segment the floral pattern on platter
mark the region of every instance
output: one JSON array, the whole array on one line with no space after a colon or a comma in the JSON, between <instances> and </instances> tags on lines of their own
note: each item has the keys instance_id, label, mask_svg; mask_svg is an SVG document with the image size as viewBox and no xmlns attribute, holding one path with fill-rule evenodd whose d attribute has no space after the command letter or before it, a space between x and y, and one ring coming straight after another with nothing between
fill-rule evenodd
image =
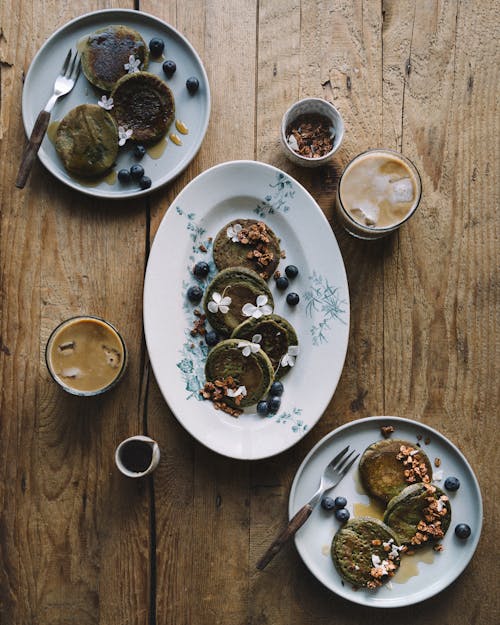
<instances>
[{"instance_id":1,"label":"floral pattern on platter","mask_svg":"<svg viewBox=\"0 0 500 625\"><path fill-rule=\"evenodd\" d=\"M183 309L186 316L187 324L184 333L184 341L180 350L182 358L176 364L183 377L188 399L195 397L198 401L204 401L198 391L203 387L205 380L204 368L209 349L203 338L192 336L189 324L192 323L194 309L197 307L184 298L183 303ZM182 293L185 293L194 280L203 289L216 273L215 263L211 260L212 240L207 235L206 231L196 220L196 214L192 212L186 212L177 205L176 213L187 220L186 226L192 245L186 268L187 279L182 281ZM205 278L199 278L193 274L193 266L201 259L209 264L209 275Z\"/></svg>"},{"instance_id":2,"label":"floral pattern on platter","mask_svg":"<svg viewBox=\"0 0 500 625\"><path fill-rule=\"evenodd\" d=\"M342 298L338 287L334 287L329 284L328 280L313 270L313 274L309 277L310 283L310 288L304 294L306 315L315 321L309 330L312 338L312 343L316 346L328 342L329 338L328 333L331 329L331 324L335 319L344 324L347 322L342 318L346 313L346 306L347 302Z\"/></svg>"},{"instance_id":3,"label":"floral pattern on platter","mask_svg":"<svg viewBox=\"0 0 500 625\"><path fill-rule=\"evenodd\" d=\"M277 415L269 415L265 418L275 418L277 424L291 425L292 431L296 433L302 433L307 431L309 426L304 420L300 418L302 414L302 409L294 407L291 411L285 411Z\"/></svg>"},{"instance_id":4,"label":"floral pattern on platter","mask_svg":"<svg viewBox=\"0 0 500 625\"><path fill-rule=\"evenodd\" d=\"M292 180L280 171L276 176L275 182L268 184L271 190L257 206L254 211L261 219L268 215L280 212L287 213L290 209L289 202L295 197L295 191L293 188Z\"/></svg>"}]
</instances>

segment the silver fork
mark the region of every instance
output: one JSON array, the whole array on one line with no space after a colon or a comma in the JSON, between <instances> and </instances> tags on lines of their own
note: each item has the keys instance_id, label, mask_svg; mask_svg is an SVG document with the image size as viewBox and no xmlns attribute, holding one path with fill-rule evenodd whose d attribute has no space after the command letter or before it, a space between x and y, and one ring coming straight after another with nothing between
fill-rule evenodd
<instances>
[{"instance_id":1,"label":"silver fork","mask_svg":"<svg viewBox=\"0 0 500 625\"><path fill-rule=\"evenodd\" d=\"M257 569L263 570L285 544L307 520L315 507L321 499L324 493L338 484L347 473L359 456L358 453L353 459L352 457L357 451L353 450L346 456L350 446L347 446L335 456L325 468L321 477L319 487L312 497L294 516L257 563Z\"/></svg>"},{"instance_id":2,"label":"silver fork","mask_svg":"<svg viewBox=\"0 0 500 625\"><path fill-rule=\"evenodd\" d=\"M28 143L24 151L16 180L16 187L20 188L24 188L28 177L48 127L50 119L50 114L57 100L71 91L76 83L81 69L81 62L77 52L73 55L72 50L69 50L64 62L60 73L55 80L53 92L45 107L39 114L36 120Z\"/></svg>"}]
</instances>

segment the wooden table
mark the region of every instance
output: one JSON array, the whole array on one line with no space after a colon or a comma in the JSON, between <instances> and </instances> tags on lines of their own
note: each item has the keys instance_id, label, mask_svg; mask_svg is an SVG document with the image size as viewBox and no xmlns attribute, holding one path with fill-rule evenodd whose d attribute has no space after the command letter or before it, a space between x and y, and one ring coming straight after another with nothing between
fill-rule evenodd
<instances>
[{"instance_id":1,"label":"wooden table","mask_svg":"<svg viewBox=\"0 0 500 625\"><path fill-rule=\"evenodd\" d=\"M482 625L498 622L498 463L498 311L498 164L499 160L498 71L499 4L493 0L381 0L247 0L121 1L3 0L0 9L0 136L1 142L0 303L0 460L2 471L0 486L0 624L7 625L255 624L388 623ZM214 164L242 157L271 163L290 173L313 194L328 218L341 247L350 284L351 331L346 364L334 398L317 426L292 449L266 461L244 462L223 458L197 444L171 414L150 371L142 331L143 275L154 234L172 199L193 177ZM320 438L342 423L375 414L401 415L436 427L465 452L481 483L485 509L483 534L476 555L460 579L437 597L415 607L372 612L331 594L309 573L291 543L262 574L254 570L257 560L286 519L290 484L303 457ZM146 199L113 203L92 199L66 188L37 163L25 190L15 189L14 181L24 141L20 107L23 78L36 51L53 30L90 9L133 7L165 19L189 38L206 65L213 96L210 128L198 156L176 181ZM377 145L400 150L415 162L423 178L424 196L417 215L392 238L368 244L352 239L334 222L333 205L338 176L350 157ZM126 381L101 399L82 400L65 394L50 379L44 361L44 345L53 327L64 318L87 312L111 320L122 330L131 355ZM347 129L343 145L332 165L311 172L291 166L280 150L277 130L285 108L302 96L319 96L334 102L344 117ZM125 480L114 467L113 452L119 440L142 431L156 438L163 458L153 478L143 481Z\"/></svg>"}]
</instances>

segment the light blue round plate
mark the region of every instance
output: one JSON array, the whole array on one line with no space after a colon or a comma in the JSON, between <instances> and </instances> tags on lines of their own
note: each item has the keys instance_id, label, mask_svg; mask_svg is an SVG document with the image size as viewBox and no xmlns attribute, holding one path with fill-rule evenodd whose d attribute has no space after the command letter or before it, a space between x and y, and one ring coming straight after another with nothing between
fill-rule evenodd
<instances>
[{"instance_id":1,"label":"light blue round plate","mask_svg":"<svg viewBox=\"0 0 500 625\"><path fill-rule=\"evenodd\" d=\"M330 546L334 535L340 525L331 512L326 512L319 506L314 510L306 523L296 534L295 543L301 558L316 578L332 591L353 602L363 605L386 608L405 606L423 601L442 591L461 574L473 556L479 541L482 525L482 500L478 482L471 467L462 453L444 436L432 428L419 422L392 416L377 416L351 422L338 428L320 440L305 458L297 472L292 485L289 502L289 514L290 518L309 500L319 486L319 481L324 468L337 453L347 445L362 453L373 442L382 439L380 427L384 425L392 425L395 429L393 437L407 440L415 444L419 443L433 465L434 476L442 474L442 480L433 479L433 483L446 492L450 499L452 512L452 521L448 531L441 543L445 549L440 553L429 550L427 559L433 562L423 561L418 554L403 557L404 564L416 565L416 575L406 578L402 566L391 582L375 590L362 589L354 590L349 583L343 581L336 570L330 555ZM367 495L363 494L358 477L358 463L356 463L343 480L328 494L334 497L342 495L348 499L348 508L352 517L355 511L355 504L368 505L370 501ZM454 527L459 523L467 523L472 529L471 536L465 540L457 538L454 533ZM457 492L448 492L443 488L444 480L449 476L459 477L461 485ZM436 468L433 463L437 457L440 461L440 467Z\"/></svg>"},{"instance_id":2,"label":"light blue round plate","mask_svg":"<svg viewBox=\"0 0 500 625\"><path fill-rule=\"evenodd\" d=\"M89 195L113 199L122 199L148 194L169 182L185 169L197 153L207 130L210 113L210 90L207 75L199 56L187 39L171 26L156 17L134 10L100 10L86 14L71 21L55 32L42 46L33 60L25 79L22 101L23 122L27 136L31 133L35 120L51 95L54 83L69 49L76 50L77 44L82 37L108 25L125 25L137 30L148 44L151 37L161 37L165 43L164 58L176 61L177 69L172 79L167 79L162 70L162 61L151 60L147 70L163 78L174 94L176 106L176 117L186 125L189 131L187 135L181 135L182 145L178 146L168 140L166 148L159 158L153 158L147 154L141 162L152 183L151 189L143 190L133 183L125 185L117 181L111 184L103 180L96 183L87 183L75 179L64 168L49 137L45 137L40 148L39 157L44 166L62 182L75 189ZM97 103L102 94L88 82L82 72L73 90L57 102L52 112L51 121L61 120L68 111L82 103ZM135 161L132 154L132 147L129 142L120 152L115 169L129 168ZM186 91L185 80L191 76L196 76L200 83L199 89L193 97Z\"/></svg>"}]
</instances>

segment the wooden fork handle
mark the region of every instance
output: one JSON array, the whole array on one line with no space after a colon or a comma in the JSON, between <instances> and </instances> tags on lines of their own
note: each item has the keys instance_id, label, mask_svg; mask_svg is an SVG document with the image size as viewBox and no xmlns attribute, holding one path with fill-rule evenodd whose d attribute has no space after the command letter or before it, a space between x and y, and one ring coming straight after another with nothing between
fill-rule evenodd
<instances>
[{"instance_id":1,"label":"wooden fork handle","mask_svg":"<svg viewBox=\"0 0 500 625\"><path fill-rule=\"evenodd\" d=\"M290 539L305 522L309 517L313 509L310 504L306 504L296 513L282 532L278 536L258 562L257 567L258 570L263 570L267 565L281 549L284 544Z\"/></svg>"},{"instance_id":2,"label":"wooden fork handle","mask_svg":"<svg viewBox=\"0 0 500 625\"><path fill-rule=\"evenodd\" d=\"M24 188L42 142L48 127L50 119L50 112L42 110L39 114L35 122L28 144L26 145L16 179L16 187L20 188Z\"/></svg>"}]
</instances>

